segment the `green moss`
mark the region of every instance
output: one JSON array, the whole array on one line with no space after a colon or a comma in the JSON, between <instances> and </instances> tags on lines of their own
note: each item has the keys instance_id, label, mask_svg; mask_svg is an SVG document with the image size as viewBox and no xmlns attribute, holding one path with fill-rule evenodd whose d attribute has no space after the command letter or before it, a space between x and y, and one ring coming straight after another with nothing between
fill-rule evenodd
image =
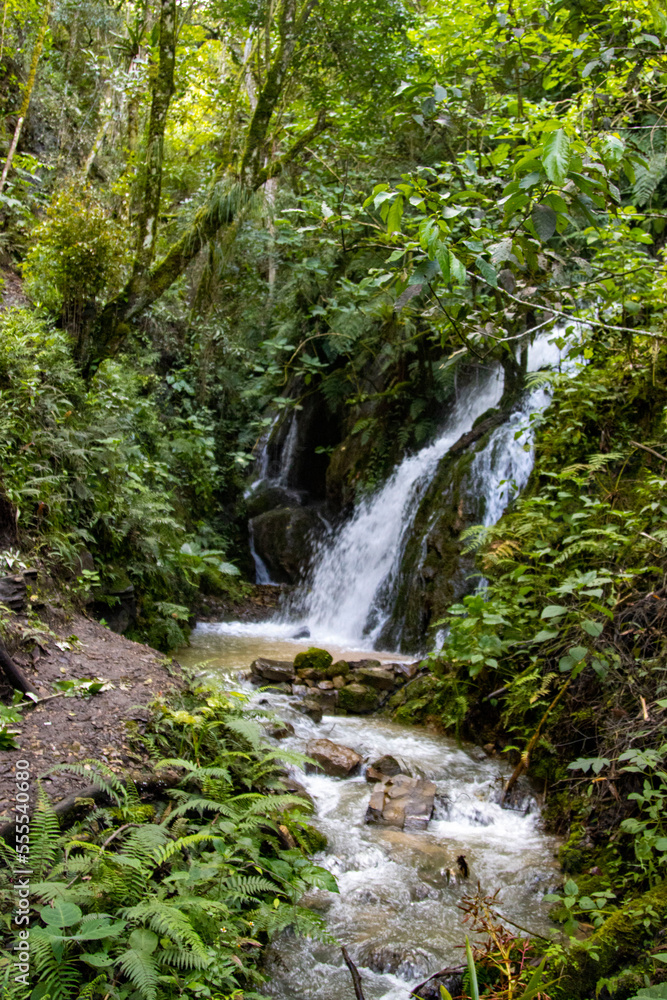
<instances>
[{"instance_id":1,"label":"green moss","mask_svg":"<svg viewBox=\"0 0 667 1000\"><path fill-rule=\"evenodd\" d=\"M361 684L354 683L342 688L339 692L338 706L343 710L355 714L365 714L372 711L377 707L378 701L377 692Z\"/></svg>"},{"instance_id":2,"label":"green moss","mask_svg":"<svg viewBox=\"0 0 667 1000\"><path fill-rule=\"evenodd\" d=\"M664 881L641 896L627 902L584 942L578 942L570 949L563 967L558 987L551 994L561 1000L582 1000L596 995L596 987L600 979L616 972L641 953L646 942L664 922L667 917L667 882Z\"/></svg>"},{"instance_id":3,"label":"green moss","mask_svg":"<svg viewBox=\"0 0 667 1000\"><path fill-rule=\"evenodd\" d=\"M325 650L314 647L312 647L306 651L298 654L294 660L294 666L296 670L305 669L311 669L317 672L317 675L323 679L327 676L327 672L333 661L332 655Z\"/></svg>"},{"instance_id":4,"label":"green moss","mask_svg":"<svg viewBox=\"0 0 667 1000\"><path fill-rule=\"evenodd\" d=\"M348 662L344 660L340 660L333 663L327 668L326 675L329 679L333 679L336 676L347 676L351 670Z\"/></svg>"}]
</instances>

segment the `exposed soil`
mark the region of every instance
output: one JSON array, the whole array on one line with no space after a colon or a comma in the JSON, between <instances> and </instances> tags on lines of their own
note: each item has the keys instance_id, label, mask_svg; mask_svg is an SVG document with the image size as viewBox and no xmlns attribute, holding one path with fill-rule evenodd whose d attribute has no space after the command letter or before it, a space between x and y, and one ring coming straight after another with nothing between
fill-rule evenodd
<instances>
[{"instance_id":1,"label":"exposed soil","mask_svg":"<svg viewBox=\"0 0 667 1000\"><path fill-rule=\"evenodd\" d=\"M81 762L91 758L102 761L117 773L128 772L138 775L152 769L148 757L131 739L132 732L142 731L149 717L148 705L157 697L183 685L180 667L149 647L129 640L82 615L75 615L66 620L63 612L51 611L48 624L58 638L38 639L39 645L31 638L11 650L14 659L44 698L53 693L53 681L65 679L99 679L109 683L110 688L92 696L59 696L25 710L19 727L18 750L0 751L0 825L9 818L14 802L14 765L17 760L28 759L35 779L42 775L42 787L54 803L91 782L69 772L46 773L56 764ZM12 699L10 690L0 688L0 699L6 704ZM27 620L19 618L15 620L15 632L28 628ZM57 642L72 645L71 649L57 647ZM33 805L37 790L35 781L33 785Z\"/></svg>"}]
</instances>

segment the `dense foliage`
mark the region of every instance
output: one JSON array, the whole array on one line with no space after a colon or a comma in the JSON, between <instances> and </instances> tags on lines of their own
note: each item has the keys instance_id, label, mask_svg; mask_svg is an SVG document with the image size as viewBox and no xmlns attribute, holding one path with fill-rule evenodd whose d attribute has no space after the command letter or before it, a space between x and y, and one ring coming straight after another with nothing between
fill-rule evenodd
<instances>
[{"instance_id":1,"label":"dense foliage","mask_svg":"<svg viewBox=\"0 0 667 1000\"><path fill-rule=\"evenodd\" d=\"M312 806L303 798L286 792L281 780L285 750L278 755L262 738L260 722L236 700L200 692L181 705L163 706L146 740L154 756L157 779L154 789L138 789L131 779L124 781L98 761L68 766L104 791L103 803L64 832L43 793L31 822L30 858L34 873L31 888L35 917L30 928L34 998L107 997L152 1000L169 997L258 997L263 976L256 966L260 947L286 926L316 938L327 938L320 917L297 903L308 887L337 891L335 880L327 871L311 863L304 851L321 846L307 819ZM11 945L13 889L9 873L18 866L13 850L2 842L3 867L0 886L0 910L5 948L0 946L0 982L6 998L25 997L25 987L17 981ZM164 791L175 774L179 778L169 793Z\"/></svg>"},{"instance_id":2,"label":"dense foliage","mask_svg":"<svg viewBox=\"0 0 667 1000\"><path fill-rule=\"evenodd\" d=\"M561 856L569 878L556 912L569 936L591 931L590 942L559 956L568 1000L606 990L621 999L664 979L664 904L667 671L664 650L667 487L665 272L667 13L659 0L344 2L218 3L4 0L0 37L0 95L5 125L0 202L5 305L0 327L0 531L7 570L19 559L35 560L77 600L113 603L130 583L139 595L138 632L165 649L182 641L189 611L202 591L239 598L238 568L248 570L242 477L261 433L292 408L312 415L309 461L343 510L357 492L374 487L402 454L430 440L456 396L457 380L479 365L503 366L506 410L540 379L552 394L551 406L534 421L537 463L528 488L495 526L467 532L485 587L448 609L446 645L431 658L432 686L399 710L401 718L433 719L446 728L514 747L517 779L525 769L544 784L549 822L570 836ZM122 914L107 959L149 996L211 943L195 918L197 941L167 934L135 915ZM103 849L109 816L73 854L102 889L114 864L154 877L164 822L150 843L129 832ZM228 906L191 865L238 866L260 856L262 832L254 826L242 864L195 840L188 860L164 859L175 887L164 904L178 908L179 890ZM55 868L43 891L70 907L63 961L73 984L91 983L76 936L98 915L81 881L61 893L65 869ZM540 330L553 333L566 359L560 373L526 376L527 346ZM43 810L39 834L57 866L71 862ZM200 774L206 797L225 804L232 793L224 779ZM226 921L238 930L247 918L247 898L238 896ZM624 952L618 926L623 922L638 948ZM288 880L300 879L296 854L286 859ZM226 966L214 988L234 988ZM118 811L136 806L116 789ZM85 549L96 569L82 570Z\"/></svg>"}]
</instances>

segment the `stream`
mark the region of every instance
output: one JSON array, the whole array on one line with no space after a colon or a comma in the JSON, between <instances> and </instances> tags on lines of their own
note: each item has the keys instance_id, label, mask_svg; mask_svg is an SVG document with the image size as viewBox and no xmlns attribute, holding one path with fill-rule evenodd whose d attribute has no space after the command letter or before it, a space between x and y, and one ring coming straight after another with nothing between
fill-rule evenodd
<instances>
[{"instance_id":1,"label":"stream","mask_svg":"<svg viewBox=\"0 0 667 1000\"><path fill-rule=\"evenodd\" d=\"M326 716L317 724L290 707L291 695L259 692L240 676L257 656L289 660L311 643L289 639L295 627L275 622L253 623L200 624L191 635L191 646L179 653L180 661L220 687L252 693L250 698L293 724L295 735L279 744L304 752L309 739L325 737L353 748L370 761L386 753L395 756L412 776L432 779L437 784L436 811L426 831L408 832L363 823L371 789L362 773L346 780L294 771L294 777L306 787L316 804L315 825L328 837L328 849L314 859L336 875L341 895L319 892L309 893L308 904L323 913L329 932L347 948L361 972L366 1000L407 1000L410 988L445 966L461 964L465 930L457 903L480 882L485 893L501 889L499 906L504 916L538 933L545 933L548 923L542 897L557 883L557 839L541 832L537 802L524 803L524 812L501 809L496 800L511 769L506 762L487 757L482 750L416 727L395 723L379 716ZM321 944L286 932L270 948L267 965L272 978L263 990L279 1000L351 1000L352 984L338 945ZM468 882L448 881L447 874L462 853L471 869ZM367 657L371 651L327 643L334 659ZM408 657L373 652L375 659L395 662Z\"/></svg>"}]
</instances>

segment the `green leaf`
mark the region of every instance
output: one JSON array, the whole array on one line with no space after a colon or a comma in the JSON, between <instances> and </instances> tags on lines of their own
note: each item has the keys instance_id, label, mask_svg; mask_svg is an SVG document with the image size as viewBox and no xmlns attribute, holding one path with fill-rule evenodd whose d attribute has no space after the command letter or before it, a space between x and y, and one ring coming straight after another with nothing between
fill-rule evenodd
<instances>
[{"instance_id":1,"label":"green leaf","mask_svg":"<svg viewBox=\"0 0 667 1000\"><path fill-rule=\"evenodd\" d=\"M130 947L137 951L143 952L151 955L155 950L159 940L157 934L150 930L145 928L140 928L133 931L129 938Z\"/></svg>"},{"instance_id":2,"label":"green leaf","mask_svg":"<svg viewBox=\"0 0 667 1000\"><path fill-rule=\"evenodd\" d=\"M399 230L401 219L403 214L404 200L402 195L399 195L392 204L388 212L386 221L387 227L387 232L390 234Z\"/></svg>"},{"instance_id":3,"label":"green leaf","mask_svg":"<svg viewBox=\"0 0 667 1000\"><path fill-rule=\"evenodd\" d=\"M491 263L479 255L475 261L477 269L481 275L493 288L497 288L497 274L496 270Z\"/></svg>"},{"instance_id":4,"label":"green leaf","mask_svg":"<svg viewBox=\"0 0 667 1000\"><path fill-rule=\"evenodd\" d=\"M469 981L471 996L471 1000L480 1000L478 983L476 969L468 936L466 934L466 957L469 976Z\"/></svg>"},{"instance_id":5,"label":"green leaf","mask_svg":"<svg viewBox=\"0 0 667 1000\"><path fill-rule=\"evenodd\" d=\"M106 968L113 965L113 961L105 952L101 951L100 952L90 953L85 952L79 955L78 959L95 968Z\"/></svg>"},{"instance_id":6,"label":"green leaf","mask_svg":"<svg viewBox=\"0 0 667 1000\"><path fill-rule=\"evenodd\" d=\"M590 620L582 622L582 628L590 635L596 639L602 632L604 628L604 624Z\"/></svg>"},{"instance_id":7,"label":"green leaf","mask_svg":"<svg viewBox=\"0 0 667 1000\"><path fill-rule=\"evenodd\" d=\"M564 886L564 892L569 896L575 896L579 894L578 885L572 879L568 879Z\"/></svg>"},{"instance_id":8,"label":"green leaf","mask_svg":"<svg viewBox=\"0 0 667 1000\"><path fill-rule=\"evenodd\" d=\"M554 234L556 230L557 220L556 212L551 208L545 205L539 204L535 204L531 211L531 219L536 232L539 238L543 242L548 241Z\"/></svg>"},{"instance_id":9,"label":"green leaf","mask_svg":"<svg viewBox=\"0 0 667 1000\"><path fill-rule=\"evenodd\" d=\"M558 605L550 605L543 609L541 615L541 619L548 619L557 617L566 613L567 611L566 607Z\"/></svg>"},{"instance_id":10,"label":"green leaf","mask_svg":"<svg viewBox=\"0 0 667 1000\"><path fill-rule=\"evenodd\" d=\"M533 638L532 642L543 642L554 638L559 635L559 631L555 630L543 629Z\"/></svg>"},{"instance_id":11,"label":"green leaf","mask_svg":"<svg viewBox=\"0 0 667 1000\"><path fill-rule=\"evenodd\" d=\"M569 656L577 663L581 661L588 653L588 648L581 646L572 646L568 651Z\"/></svg>"},{"instance_id":12,"label":"green leaf","mask_svg":"<svg viewBox=\"0 0 667 1000\"><path fill-rule=\"evenodd\" d=\"M545 172L552 183L559 186L563 185L566 179L569 160L570 142L563 129L558 130L547 134L544 140L543 148L542 161Z\"/></svg>"},{"instance_id":13,"label":"green leaf","mask_svg":"<svg viewBox=\"0 0 667 1000\"><path fill-rule=\"evenodd\" d=\"M519 999L520 1000L529 1000L541 989L544 970L546 962L546 957L543 958L538 967L533 974L527 985L526 989Z\"/></svg>"},{"instance_id":14,"label":"green leaf","mask_svg":"<svg viewBox=\"0 0 667 1000\"><path fill-rule=\"evenodd\" d=\"M446 989L444 986L440 985L440 1000L452 1000L451 994Z\"/></svg>"},{"instance_id":15,"label":"green leaf","mask_svg":"<svg viewBox=\"0 0 667 1000\"><path fill-rule=\"evenodd\" d=\"M42 907L40 911L40 915L42 919L47 925L61 928L73 925L79 922L83 915L81 910L76 904L60 900L54 900L53 905Z\"/></svg>"}]
</instances>

